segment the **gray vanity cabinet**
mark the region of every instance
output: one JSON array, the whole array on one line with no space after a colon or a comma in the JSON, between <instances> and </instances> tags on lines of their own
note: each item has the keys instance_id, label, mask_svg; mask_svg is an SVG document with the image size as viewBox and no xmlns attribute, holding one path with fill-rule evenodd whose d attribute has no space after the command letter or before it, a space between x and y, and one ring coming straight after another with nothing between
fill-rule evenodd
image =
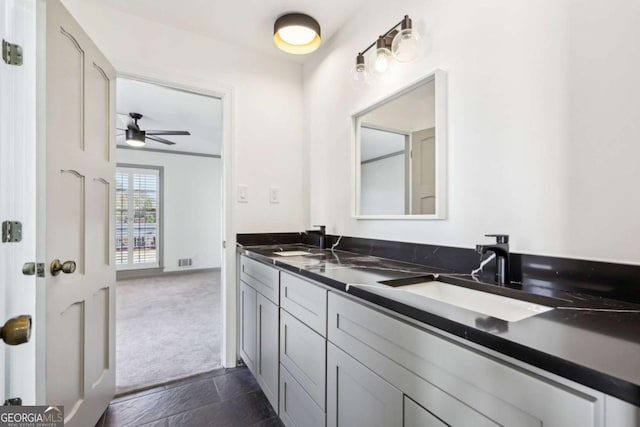
<instances>
[{"instance_id":1,"label":"gray vanity cabinet","mask_svg":"<svg viewBox=\"0 0 640 427\"><path fill-rule=\"evenodd\" d=\"M403 393L343 351L329 343L327 354L327 388L328 392L327 407L327 427L350 426L385 427L403 427Z\"/></svg>"},{"instance_id":2,"label":"gray vanity cabinet","mask_svg":"<svg viewBox=\"0 0 640 427\"><path fill-rule=\"evenodd\" d=\"M330 341L366 366L387 382L395 387L428 412L419 415L428 418L430 414L447 425L458 426L538 426L553 427L580 426L603 426L603 394L566 380L544 377L542 371L535 372L497 359L451 339L408 323L335 293L330 293L328 308L328 337ZM339 399L332 381L328 389L328 403ZM374 411L376 402L372 401L359 408L364 412ZM418 408L405 403L417 418ZM335 363L331 362L328 369L336 369ZM331 372L328 378L335 378L335 372Z\"/></svg>"},{"instance_id":3,"label":"gray vanity cabinet","mask_svg":"<svg viewBox=\"0 0 640 427\"><path fill-rule=\"evenodd\" d=\"M259 263L242 255L241 261L242 267L240 278L240 333L239 338L240 355L257 380L263 391L276 412L278 411L279 381L279 309L277 303L273 301L279 296L279 270Z\"/></svg>"},{"instance_id":4,"label":"gray vanity cabinet","mask_svg":"<svg viewBox=\"0 0 640 427\"><path fill-rule=\"evenodd\" d=\"M535 427L627 427L639 425L640 409L602 393L502 355L338 291L329 290L323 285L242 256L239 287L239 340L240 354L286 427L378 426L385 427L502 426Z\"/></svg>"}]
</instances>

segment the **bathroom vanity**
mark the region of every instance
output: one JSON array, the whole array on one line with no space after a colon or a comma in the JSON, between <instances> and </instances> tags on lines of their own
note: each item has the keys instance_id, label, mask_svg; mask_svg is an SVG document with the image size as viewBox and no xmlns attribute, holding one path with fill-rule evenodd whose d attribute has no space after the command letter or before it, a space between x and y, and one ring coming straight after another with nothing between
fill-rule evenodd
<instances>
[{"instance_id":1,"label":"bathroom vanity","mask_svg":"<svg viewBox=\"0 0 640 427\"><path fill-rule=\"evenodd\" d=\"M302 244L239 247L239 352L286 426L541 426L638 426L640 419L640 305L558 290L546 296L472 280L470 276L432 267L340 250L329 251Z\"/></svg>"}]
</instances>

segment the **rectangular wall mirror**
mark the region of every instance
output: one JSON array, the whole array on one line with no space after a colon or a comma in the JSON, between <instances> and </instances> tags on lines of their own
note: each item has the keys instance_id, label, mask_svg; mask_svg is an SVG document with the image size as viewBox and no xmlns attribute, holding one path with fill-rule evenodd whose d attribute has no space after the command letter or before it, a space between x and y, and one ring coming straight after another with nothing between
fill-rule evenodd
<instances>
[{"instance_id":1,"label":"rectangular wall mirror","mask_svg":"<svg viewBox=\"0 0 640 427\"><path fill-rule=\"evenodd\" d=\"M353 116L355 165L354 216L360 219L444 219L446 215L446 74L439 70L406 88L361 111Z\"/></svg>"}]
</instances>

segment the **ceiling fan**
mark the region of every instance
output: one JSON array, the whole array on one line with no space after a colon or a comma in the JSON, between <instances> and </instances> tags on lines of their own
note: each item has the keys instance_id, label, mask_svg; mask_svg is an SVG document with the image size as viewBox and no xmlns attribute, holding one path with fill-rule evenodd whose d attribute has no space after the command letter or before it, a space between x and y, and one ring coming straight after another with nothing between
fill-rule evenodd
<instances>
[{"instance_id":1,"label":"ceiling fan","mask_svg":"<svg viewBox=\"0 0 640 427\"><path fill-rule=\"evenodd\" d=\"M117 128L118 130L125 131L126 141L127 144L134 147L141 147L145 145L147 139L162 143L168 145L175 145L175 143L158 135L168 136L171 135L192 135L187 131L157 130L141 130L137 122L144 116L139 113L131 112L127 115L133 120L127 125L127 129Z\"/></svg>"}]
</instances>

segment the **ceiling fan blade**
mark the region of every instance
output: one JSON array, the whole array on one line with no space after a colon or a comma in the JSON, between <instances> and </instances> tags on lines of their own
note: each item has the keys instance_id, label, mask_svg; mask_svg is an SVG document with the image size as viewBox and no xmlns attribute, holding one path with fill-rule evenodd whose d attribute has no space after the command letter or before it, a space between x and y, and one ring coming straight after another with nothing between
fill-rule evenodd
<instances>
[{"instance_id":1,"label":"ceiling fan blade","mask_svg":"<svg viewBox=\"0 0 640 427\"><path fill-rule=\"evenodd\" d=\"M126 131L128 129L119 128L115 128L118 130L122 131Z\"/></svg>"},{"instance_id":2,"label":"ceiling fan blade","mask_svg":"<svg viewBox=\"0 0 640 427\"><path fill-rule=\"evenodd\" d=\"M120 113L116 113L118 119L123 125L128 126L128 124L132 121L129 115L130 114Z\"/></svg>"},{"instance_id":3,"label":"ceiling fan blade","mask_svg":"<svg viewBox=\"0 0 640 427\"><path fill-rule=\"evenodd\" d=\"M145 130L146 134L149 135L191 135L191 133L187 131L181 131L161 130Z\"/></svg>"},{"instance_id":4,"label":"ceiling fan blade","mask_svg":"<svg viewBox=\"0 0 640 427\"><path fill-rule=\"evenodd\" d=\"M118 133L117 132L116 137L124 136L126 134L124 133Z\"/></svg>"},{"instance_id":5,"label":"ceiling fan blade","mask_svg":"<svg viewBox=\"0 0 640 427\"><path fill-rule=\"evenodd\" d=\"M149 134L147 134L145 139L149 139L158 142L168 145L175 145L176 143L160 137L153 136L149 136Z\"/></svg>"}]
</instances>

